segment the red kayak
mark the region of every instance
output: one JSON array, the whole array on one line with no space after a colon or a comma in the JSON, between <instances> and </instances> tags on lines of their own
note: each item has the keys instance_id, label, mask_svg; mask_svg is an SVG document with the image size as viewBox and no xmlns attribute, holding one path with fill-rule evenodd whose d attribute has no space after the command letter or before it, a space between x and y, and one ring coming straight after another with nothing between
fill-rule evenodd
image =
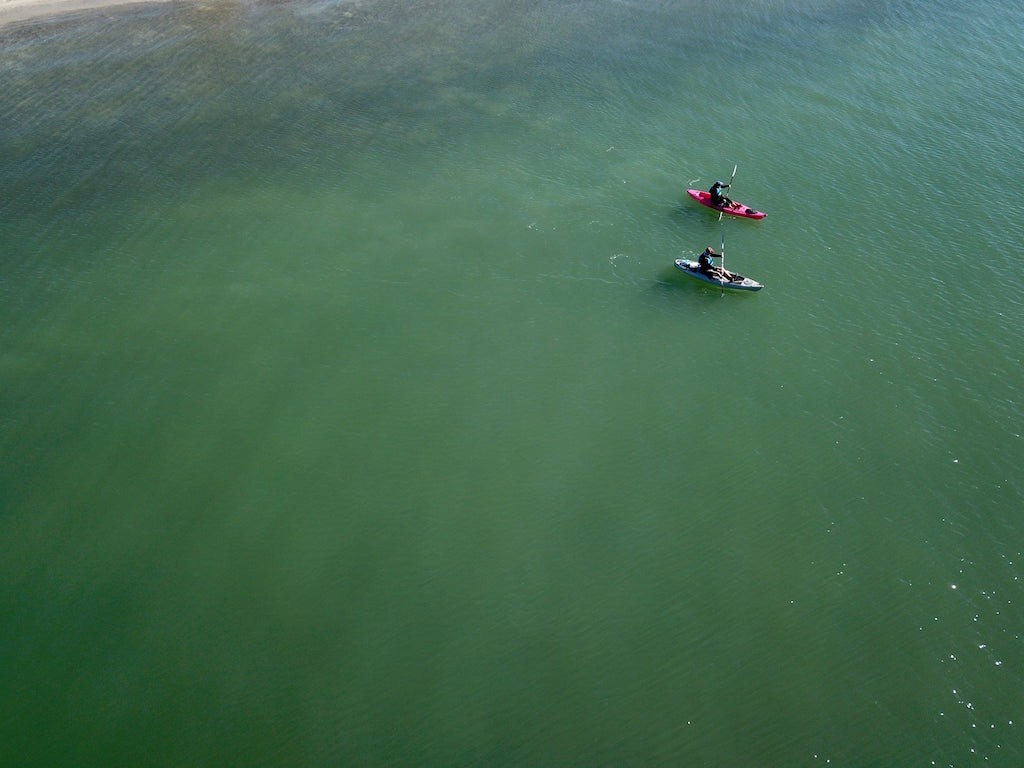
<instances>
[{"instance_id":1,"label":"red kayak","mask_svg":"<svg viewBox=\"0 0 1024 768\"><path fill-rule=\"evenodd\" d=\"M694 200L714 210L730 215L753 219L761 219L765 217L766 213L752 209L742 204L734 202L733 207L711 205L709 192L693 189L688 189L687 192Z\"/></svg>"}]
</instances>

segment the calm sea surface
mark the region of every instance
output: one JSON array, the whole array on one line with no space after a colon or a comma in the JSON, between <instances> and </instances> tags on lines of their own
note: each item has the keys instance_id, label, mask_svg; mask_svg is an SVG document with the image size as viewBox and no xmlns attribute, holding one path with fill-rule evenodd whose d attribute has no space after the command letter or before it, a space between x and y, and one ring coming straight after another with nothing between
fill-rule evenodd
<instances>
[{"instance_id":1,"label":"calm sea surface","mask_svg":"<svg viewBox=\"0 0 1024 768\"><path fill-rule=\"evenodd\" d=\"M1024 6L1017 0L669 0L202 3L85 13L0 28L0 765L19 766L1024 766L1024 725ZM671 262L725 241L726 265L766 284L759 294L726 294L686 279ZM684 189L728 179L737 164L732 196L769 213L763 222L719 219L687 198Z\"/></svg>"}]
</instances>

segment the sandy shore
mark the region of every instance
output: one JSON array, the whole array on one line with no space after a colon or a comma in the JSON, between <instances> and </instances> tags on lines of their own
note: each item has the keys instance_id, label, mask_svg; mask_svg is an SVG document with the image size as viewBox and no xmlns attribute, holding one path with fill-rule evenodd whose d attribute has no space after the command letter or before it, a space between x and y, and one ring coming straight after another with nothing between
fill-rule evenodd
<instances>
[{"instance_id":1,"label":"sandy shore","mask_svg":"<svg viewBox=\"0 0 1024 768\"><path fill-rule=\"evenodd\" d=\"M0 0L0 27L12 23L33 19L106 7L147 3L162 2L166 0Z\"/></svg>"}]
</instances>

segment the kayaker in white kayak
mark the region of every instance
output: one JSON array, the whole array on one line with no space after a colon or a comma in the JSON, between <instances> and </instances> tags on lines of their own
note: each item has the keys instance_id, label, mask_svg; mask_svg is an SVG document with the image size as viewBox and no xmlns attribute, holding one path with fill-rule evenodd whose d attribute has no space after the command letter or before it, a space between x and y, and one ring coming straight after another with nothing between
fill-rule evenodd
<instances>
[{"instance_id":1,"label":"kayaker in white kayak","mask_svg":"<svg viewBox=\"0 0 1024 768\"><path fill-rule=\"evenodd\" d=\"M712 259L716 257L720 258L722 254L716 253L710 245L698 256L698 268L700 272L716 280L732 281L733 274L713 264Z\"/></svg>"},{"instance_id":2,"label":"kayaker in white kayak","mask_svg":"<svg viewBox=\"0 0 1024 768\"><path fill-rule=\"evenodd\" d=\"M734 207L735 203L728 197L722 194L722 189L729 188L732 184L724 184L720 181L715 181L712 187L709 189L710 201L713 206L720 207Z\"/></svg>"}]
</instances>

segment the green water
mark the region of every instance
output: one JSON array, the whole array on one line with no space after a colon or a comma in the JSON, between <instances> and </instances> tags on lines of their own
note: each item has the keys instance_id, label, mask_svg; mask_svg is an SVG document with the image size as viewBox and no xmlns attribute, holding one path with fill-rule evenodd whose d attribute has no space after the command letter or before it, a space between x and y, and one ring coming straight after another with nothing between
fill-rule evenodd
<instances>
[{"instance_id":1,"label":"green water","mask_svg":"<svg viewBox=\"0 0 1024 768\"><path fill-rule=\"evenodd\" d=\"M1022 309L1024 208L1019 199L1024 117L1024 8L1009 0L674 2L402 2L202 4L92 13L0 28L0 713L0 763L33 766L192 765L1020 766L1024 758ZM671 264L725 238L726 265L766 284L758 295L726 294L687 280ZM768 212L764 221L719 220L684 195L733 171L733 197Z\"/></svg>"}]
</instances>

